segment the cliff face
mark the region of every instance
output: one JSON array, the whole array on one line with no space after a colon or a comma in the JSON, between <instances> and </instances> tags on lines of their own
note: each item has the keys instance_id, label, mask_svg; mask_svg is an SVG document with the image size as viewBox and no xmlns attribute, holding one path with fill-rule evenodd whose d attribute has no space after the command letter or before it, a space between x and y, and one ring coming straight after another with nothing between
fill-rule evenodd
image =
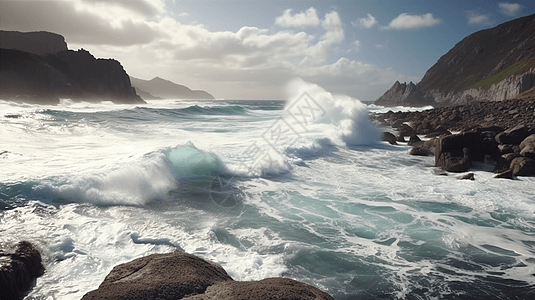
<instances>
[{"instance_id":1,"label":"cliff face","mask_svg":"<svg viewBox=\"0 0 535 300\"><path fill-rule=\"evenodd\" d=\"M199 90L192 90L185 86L177 84L173 82L157 77L156 77L151 80L144 80L132 77L131 78L132 84L136 89L141 90L155 97L167 99L186 99L213 100L214 98L212 95L205 91Z\"/></svg>"},{"instance_id":2,"label":"cliff face","mask_svg":"<svg viewBox=\"0 0 535 300\"><path fill-rule=\"evenodd\" d=\"M85 50L74 51L70 50L65 50L52 54L40 55L23 51L10 49L0 49L0 99L25 102L42 103L58 103L60 98L67 98L77 101L112 101L116 103L144 103L131 85L129 76L118 61L111 59L97 59ZM52 45L45 49L64 49L58 42L57 34L39 33L35 35L27 35L41 38L45 36L52 37L47 45ZM11 41L3 37L27 37L26 34L2 32L2 43L8 45L21 44L20 40ZM35 53L41 53L45 52L44 48L38 46L45 42L41 39L36 42ZM64 45L63 37L59 36ZM22 44L27 42L23 39Z\"/></svg>"},{"instance_id":3,"label":"cliff face","mask_svg":"<svg viewBox=\"0 0 535 300\"><path fill-rule=\"evenodd\" d=\"M0 30L0 48L17 50L39 55L52 54L56 54L62 51L68 50L64 37L58 34L43 31L39 32L26 32L6 31Z\"/></svg>"},{"instance_id":4,"label":"cliff face","mask_svg":"<svg viewBox=\"0 0 535 300\"><path fill-rule=\"evenodd\" d=\"M535 85L535 14L507 22L490 29L480 31L466 37L443 56L428 70L416 88L424 98L425 105L434 105L438 106L462 104L474 101L499 101L512 98ZM375 103L383 105L404 105L404 101L396 96L382 99L386 94Z\"/></svg>"},{"instance_id":5,"label":"cliff face","mask_svg":"<svg viewBox=\"0 0 535 300\"><path fill-rule=\"evenodd\" d=\"M403 83L402 85L399 81L395 81L397 82L382 96L376 101L377 104L389 106L392 105L417 106L426 105L426 100L422 93L418 90L416 85L411 82L409 84Z\"/></svg>"}]
</instances>

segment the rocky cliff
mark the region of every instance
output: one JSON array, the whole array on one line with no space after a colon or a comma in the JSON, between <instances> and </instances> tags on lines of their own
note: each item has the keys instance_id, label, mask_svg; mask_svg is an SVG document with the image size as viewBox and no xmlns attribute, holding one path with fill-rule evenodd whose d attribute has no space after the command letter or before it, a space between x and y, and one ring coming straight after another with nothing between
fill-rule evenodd
<instances>
[{"instance_id":1,"label":"rocky cliff","mask_svg":"<svg viewBox=\"0 0 535 300\"><path fill-rule=\"evenodd\" d=\"M56 54L60 52L68 50L67 45L63 36L54 33L41 31L39 32L26 32L6 31L0 30L0 48L17 50L39 55L52 54Z\"/></svg>"},{"instance_id":2,"label":"rocky cliff","mask_svg":"<svg viewBox=\"0 0 535 300\"><path fill-rule=\"evenodd\" d=\"M68 98L75 101L112 101L116 103L145 103L137 94L131 84L129 76L118 61L111 59L97 59L87 51L82 49L77 51L61 49L67 48L60 45L65 43L62 37L55 34L41 33L27 35L18 33L2 32L2 43L7 45L26 44L28 36L40 37L36 42L33 53L11 49L0 49L0 99L25 102L54 104L59 102L59 98ZM9 41L8 36L17 39L22 36L22 40ZM43 37L51 37L48 45ZM52 51L61 50L56 53L49 53L46 51ZM42 56L36 53L48 53ZM42 43L50 46L41 47Z\"/></svg>"},{"instance_id":3,"label":"rocky cliff","mask_svg":"<svg viewBox=\"0 0 535 300\"><path fill-rule=\"evenodd\" d=\"M430 68L412 93L420 97L402 97L397 94L387 92L375 102L381 105L430 105L439 106L465 104L474 101L499 101L512 98L535 86L535 14L507 22L490 29L480 31L470 35L462 40L443 56Z\"/></svg>"},{"instance_id":4,"label":"rocky cliff","mask_svg":"<svg viewBox=\"0 0 535 300\"><path fill-rule=\"evenodd\" d=\"M171 81L156 77L150 80L144 80L133 77L131 77L132 85L138 90L143 91L142 94L146 93L153 97L167 99L191 99L208 100L212 100L215 98L212 95L205 91L201 90L192 90L186 86L177 84ZM148 98L144 100L152 100Z\"/></svg>"}]
</instances>

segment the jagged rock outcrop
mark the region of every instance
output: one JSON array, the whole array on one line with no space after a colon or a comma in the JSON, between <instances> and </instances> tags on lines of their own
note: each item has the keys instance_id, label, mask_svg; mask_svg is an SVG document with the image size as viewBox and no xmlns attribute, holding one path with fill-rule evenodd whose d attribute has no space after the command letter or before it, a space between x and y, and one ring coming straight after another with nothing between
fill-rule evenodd
<instances>
[{"instance_id":1,"label":"jagged rock outcrop","mask_svg":"<svg viewBox=\"0 0 535 300\"><path fill-rule=\"evenodd\" d=\"M156 77L150 80L144 80L133 77L130 77L132 84L135 88L143 91L148 93L153 96L166 99L184 99L213 100L214 98L212 95L205 91L199 90L192 90L185 86L177 84L171 81ZM147 100L153 100L151 99L144 99Z\"/></svg>"},{"instance_id":2,"label":"jagged rock outcrop","mask_svg":"<svg viewBox=\"0 0 535 300\"><path fill-rule=\"evenodd\" d=\"M119 62L113 59L97 59L87 51L83 49L77 51L67 50L65 42L62 36L48 32L26 33L2 31L2 44L14 48L23 48L31 52L12 49L0 48L0 99L5 100L46 104L58 103L60 98L68 98L75 101L112 101L116 103L144 103L131 85L130 78ZM33 38L35 38L35 46L31 47Z\"/></svg>"},{"instance_id":3,"label":"jagged rock outcrop","mask_svg":"<svg viewBox=\"0 0 535 300\"><path fill-rule=\"evenodd\" d=\"M116 103L145 103L137 94L130 83L129 77L119 62L112 59L97 59L84 49L76 51L69 50L58 53L41 56L16 50L0 49L0 62L2 67L0 71L0 99L25 102L54 104L59 102L59 98L68 98L75 101L112 101Z\"/></svg>"},{"instance_id":4,"label":"jagged rock outcrop","mask_svg":"<svg viewBox=\"0 0 535 300\"><path fill-rule=\"evenodd\" d=\"M535 86L535 14L504 23L490 29L479 31L468 36L457 44L437 61L425 74L412 93L423 97L424 101L408 102L397 94L385 95L377 100L376 104L387 105L427 105L440 106L466 104L477 101L499 101L513 98Z\"/></svg>"},{"instance_id":5,"label":"jagged rock outcrop","mask_svg":"<svg viewBox=\"0 0 535 300\"><path fill-rule=\"evenodd\" d=\"M29 242L24 241L18 243L11 249L0 249L0 299L7 300L17 300L21 298L26 291L31 285L35 278L42 275L44 271L44 269L39 251Z\"/></svg>"},{"instance_id":6,"label":"jagged rock outcrop","mask_svg":"<svg viewBox=\"0 0 535 300\"><path fill-rule=\"evenodd\" d=\"M409 84L404 83L402 84L397 80L392 87L379 98L374 102L379 105L388 106L398 105L407 106L419 106L426 105L427 101L421 92L417 88L417 87L413 82L409 82Z\"/></svg>"},{"instance_id":7,"label":"jagged rock outcrop","mask_svg":"<svg viewBox=\"0 0 535 300\"><path fill-rule=\"evenodd\" d=\"M281 278L271 278L258 281L239 282L232 279L221 266L187 253L174 252L165 254L155 254L140 258L127 263L116 266L107 276L99 288L84 295L82 300L103 299L109 300L138 299L158 299L162 300L171 299L207 300L212 299L224 300L253 299L312 299L324 299L329 300L333 298L320 290L309 285L289 279Z\"/></svg>"},{"instance_id":8,"label":"jagged rock outcrop","mask_svg":"<svg viewBox=\"0 0 535 300\"><path fill-rule=\"evenodd\" d=\"M58 34L43 31L37 32L28 32L6 31L0 30L0 48L17 50L39 55L54 54L68 50L64 37Z\"/></svg>"}]
</instances>

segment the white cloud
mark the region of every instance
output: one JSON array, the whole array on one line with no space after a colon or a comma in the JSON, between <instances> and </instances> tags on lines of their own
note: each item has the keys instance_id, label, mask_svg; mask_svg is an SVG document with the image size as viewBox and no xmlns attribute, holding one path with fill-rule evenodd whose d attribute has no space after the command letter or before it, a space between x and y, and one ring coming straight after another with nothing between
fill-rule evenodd
<instances>
[{"instance_id":1,"label":"white cloud","mask_svg":"<svg viewBox=\"0 0 535 300\"><path fill-rule=\"evenodd\" d=\"M305 12L296 13L295 15L291 15L292 9L288 9L283 12L283 15L276 18L276 24L281 26L288 27L297 27L314 26L318 26L320 22L315 8L311 7Z\"/></svg>"},{"instance_id":2,"label":"white cloud","mask_svg":"<svg viewBox=\"0 0 535 300\"><path fill-rule=\"evenodd\" d=\"M64 35L70 49L85 48L97 57L112 57L119 60L129 74L138 78L149 79L159 76L187 86L193 89L204 89L219 98L236 99L285 99L284 87L289 80L298 76L323 86L334 93L342 93L364 100L375 100L397 80L413 80L390 70L382 70L370 65L342 57L332 57L333 48L340 46L345 39L342 20L336 11L328 12L323 19L312 22L297 21L292 24L318 24L308 32L277 31L249 26L244 26L236 31L212 31L199 24L182 24L167 12L167 8L158 6L159 1L139 1L137 9L125 7L126 0L113 0L113 4L102 10L103 0L60 0L56 1L14 1L2 2L0 13L3 30L14 30L25 31L46 30ZM303 16L317 16L316 10L309 10ZM360 42L356 41L351 45L358 48Z\"/></svg>"},{"instance_id":3,"label":"white cloud","mask_svg":"<svg viewBox=\"0 0 535 300\"><path fill-rule=\"evenodd\" d=\"M494 22L491 18L491 14L481 14L474 12L470 11L467 13L468 23L470 25L478 25L489 26L493 24L494 24Z\"/></svg>"},{"instance_id":4,"label":"white cloud","mask_svg":"<svg viewBox=\"0 0 535 300\"><path fill-rule=\"evenodd\" d=\"M436 18L430 13L425 14L421 15L412 15L405 13L403 13L391 21L387 28L398 29L413 29L433 26L438 25L442 21L440 19Z\"/></svg>"},{"instance_id":5,"label":"white cloud","mask_svg":"<svg viewBox=\"0 0 535 300\"><path fill-rule=\"evenodd\" d=\"M515 3L501 2L503 3L498 3L498 5L501 10L502 14L506 15L507 16L515 16L519 13L522 8L522 5Z\"/></svg>"},{"instance_id":6,"label":"white cloud","mask_svg":"<svg viewBox=\"0 0 535 300\"><path fill-rule=\"evenodd\" d=\"M355 48L355 51L359 51L360 50L360 46L361 44L359 40L357 40L353 42L354 47L355 46L354 50Z\"/></svg>"},{"instance_id":7,"label":"white cloud","mask_svg":"<svg viewBox=\"0 0 535 300\"><path fill-rule=\"evenodd\" d=\"M368 29L377 24L375 17L368 13L367 16L367 18L359 18L358 17L357 22L352 22L352 25L355 27L359 26L361 27L368 28Z\"/></svg>"},{"instance_id":8,"label":"white cloud","mask_svg":"<svg viewBox=\"0 0 535 300\"><path fill-rule=\"evenodd\" d=\"M375 47L378 49L384 49L385 47L385 45L381 44L377 44Z\"/></svg>"},{"instance_id":9,"label":"white cloud","mask_svg":"<svg viewBox=\"0 0 535 300\"><path fill-rule=\"evenodd\" d=\"M186 12L183 12L179 14L179 17L189 17L190 15L190 14Z\"/></svg>"}]
</instances>

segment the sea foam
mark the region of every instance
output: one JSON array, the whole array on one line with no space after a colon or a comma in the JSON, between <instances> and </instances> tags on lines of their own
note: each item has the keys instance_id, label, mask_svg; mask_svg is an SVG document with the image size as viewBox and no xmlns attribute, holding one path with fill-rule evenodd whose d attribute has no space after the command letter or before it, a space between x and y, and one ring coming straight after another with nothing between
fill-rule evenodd
<instances>
[{"instance_id":1,"label":"sea foam","mask_svg":"<svg viewBox=\"0 0 535 300\"><path fill-rule=\"evenodd\" d=\"M373 125L369 120L366 106L358 100L342 94L333 94L327 91L319 85L307 82L299 78L291 81L287 86L288 101L286 107L287 111L294 101L298 101L305 92L325 111L323 117L313 119L314 124L310 127L320 124L328 125L329 128L328 137L334 144L347 146L364 145L368 145L376 143L380 137L380 130Z\"/></svg>"}]
</instances>

